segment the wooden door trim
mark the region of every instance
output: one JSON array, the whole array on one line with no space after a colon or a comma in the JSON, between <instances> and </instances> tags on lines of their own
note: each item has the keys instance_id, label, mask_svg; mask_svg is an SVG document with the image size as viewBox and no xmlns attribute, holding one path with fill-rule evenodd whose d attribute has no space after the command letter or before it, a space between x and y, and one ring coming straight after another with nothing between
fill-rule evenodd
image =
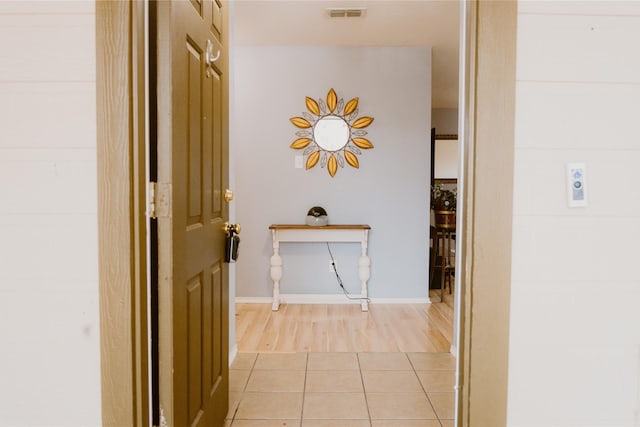
<instances>
[{"instance_id":1,"label":"wooden door trim","mask_svg":"<svg viewBox=\"0 0 640 427\"><path fill-rule=\"evenodd\" d=\"M463 223L464 237L461 254L464 274L460 291L460 320L458 369L460 389L458 395L457 426L507 426L508 368L511 272L511 244L512 238L515 105L515 67L517 16L517 5L515 1L501 2L468 1L466 76L465 121L460 123L464 140L463 174L465 178Z\"/></svg>"},{"instance_id":2,"label":"wooden door trim","mask_svg":"<svg viewBox=\"0 0 640 427\"><path fill-rule=\"evenodd\" d=\"M146 137L145 104L145 1L125 2L96 0L96 67L97 131L99 272L102 425L115 427L130 426L149 427L149 396L147 312L146 174L145 141Z\"/></svg>"}]
</instances>

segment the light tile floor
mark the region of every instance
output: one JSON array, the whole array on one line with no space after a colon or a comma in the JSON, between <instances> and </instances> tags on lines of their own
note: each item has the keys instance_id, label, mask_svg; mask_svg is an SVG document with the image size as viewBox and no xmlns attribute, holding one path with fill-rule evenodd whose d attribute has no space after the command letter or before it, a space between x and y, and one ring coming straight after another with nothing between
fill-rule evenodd
<instances>
[{"instance_id":1,"label":"light tile floor","mask_svg":"<svg viewBox=\"0 0 640 427\"><path fill-rule=\"evenodd\" d=\"M455 360L449 353L335 353L239 353L230 368L230 401L226 427L292 427L453 427Z\"/></svg>"}]
</instances>

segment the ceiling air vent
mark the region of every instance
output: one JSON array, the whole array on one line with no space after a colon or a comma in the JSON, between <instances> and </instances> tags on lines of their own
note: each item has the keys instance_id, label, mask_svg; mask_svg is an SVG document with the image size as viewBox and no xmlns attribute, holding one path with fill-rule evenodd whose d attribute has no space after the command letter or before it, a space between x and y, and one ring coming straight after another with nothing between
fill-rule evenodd
<instances>
[{"instance_id":1,"label":"ceiling air vent","mask_svg":"<svg viewBox=\"0 0 640 427\"><path fill-rule=\"evenodd\" d=\"M331 8L327 9L328 13L331 18L358 17L364 17L367 8Z\"/></svg>"}]
</instances>

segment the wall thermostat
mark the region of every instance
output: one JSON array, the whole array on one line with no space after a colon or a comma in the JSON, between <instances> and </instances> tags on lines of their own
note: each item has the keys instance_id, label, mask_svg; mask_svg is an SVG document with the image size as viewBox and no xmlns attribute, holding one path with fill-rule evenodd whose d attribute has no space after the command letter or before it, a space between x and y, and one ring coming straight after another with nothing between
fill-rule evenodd
<instances>
[{"instance_id":1,"label":"wall thermostat","mask_svg":"<svg viewBox=\"0 0 640 427\"><path fill-rule=\"evenodd\" d=\"M587 206L586 177L586 165L583 163L567 163L568 202L569 207L582 207Z\"/></svg>"}]
</instances>

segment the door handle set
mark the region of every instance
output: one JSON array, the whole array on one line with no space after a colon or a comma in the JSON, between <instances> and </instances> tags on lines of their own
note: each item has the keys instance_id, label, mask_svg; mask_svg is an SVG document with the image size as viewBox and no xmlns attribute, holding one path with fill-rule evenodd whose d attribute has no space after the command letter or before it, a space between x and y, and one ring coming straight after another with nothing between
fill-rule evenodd
<instances>
[{"instance_id":1,"label":"door handle set","mask_svg":"<svg viewBox=\"0 0 640 427\"><path fill-rule=\"evenodd\" d=\"M240 224L231 224L227 222L224 223L225 232L228 234L240 234L241 230L241 228Z\"/></svg>"},{"instance_id":2,"label":"door handle set","mask_svg":"<svg viewBox=\"0 0 640 427\"><path fill-rule=\"evenodd\" d=\"M226 234L225 255L225 262L230 263L236 261L238 256L238 249L240 241L239 235L241 231L241 227L240 224L231 224L228 222L224 222L224 230ZM234 197L233 193L229 188L224 193L224 199L226 203L230 203Z\"/></svg>"}]
</instances>

